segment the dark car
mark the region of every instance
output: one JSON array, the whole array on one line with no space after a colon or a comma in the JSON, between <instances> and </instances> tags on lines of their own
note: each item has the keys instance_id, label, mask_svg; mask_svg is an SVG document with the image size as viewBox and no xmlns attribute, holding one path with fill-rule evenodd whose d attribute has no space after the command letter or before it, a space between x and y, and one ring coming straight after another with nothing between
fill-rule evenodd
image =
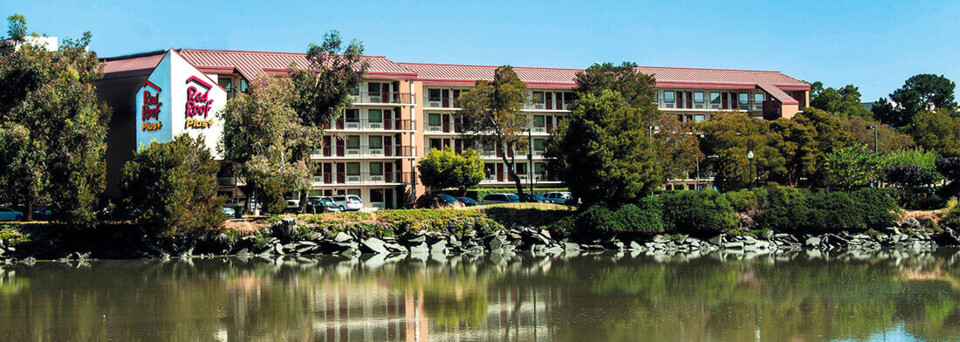
<instances>
[{"instance_id":1,"label":"dark car","mask_svg":"<svg viewBox=\"0 0 960 342\"><path fill-rule=\"evenodd\" d=\"M469 207L470 206L474 206L479 205L477 201L471 198L463 197L458 197L457 200L465 206Z\"/></svg>"},{"instance_id":2,"label":"dark car","mask_svg":"<svg viewBox=\"0 0 960 342\"><path fill-rule=\"evenodd\" d=\"M416 208L429 208L450 207L459 205L459 201L455 198L449 195L443 194L425 194L419 197L416 202L415 205Z\"/></svg>"},{"instance_id":3,"label":"dark car","mask_svg":"<svg viewBox=\"0 0 960 342\"><path fill-rule=\"evenodd\" d=\"M38 206L40 207L36 207L33 211L33 219L50 219L53 213L51 208L47 206Z\"/></svg>"},{"instance_id":4,"label":"dark car","mask_svg":"<svg viewBox=\"0 0 960 342\"><path fill-rule=\"evenodd\" d=\"M525 193L520 196L520 202L537 203L542 203L547 202L547 199L542 195L534 193L533 194L527 193Z\"/></svg>"},{"instance_id":5,"label":"dark car","mask_svg":"<svg viewBox=\"0 0 960 342\"><path fill-rule=\"evenodd\" d=\"M313 214L328 212L339 212L343 211L341 207L334 202L331 198L327 197L322 197L318 198L308 198L304 209L304 213Z\"/></svg>"}]
</instances>

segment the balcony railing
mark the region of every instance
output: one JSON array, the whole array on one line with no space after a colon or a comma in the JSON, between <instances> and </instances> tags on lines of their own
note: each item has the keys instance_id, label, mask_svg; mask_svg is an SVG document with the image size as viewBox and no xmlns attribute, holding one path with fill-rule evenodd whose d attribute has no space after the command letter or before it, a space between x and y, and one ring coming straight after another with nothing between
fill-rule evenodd
<instances>
[{"instance_id":1,"label":"balcony railing","mask_svg":"<svg viewBox=\"0 0 960 342\"><path fill-rule=\"evenodd\" d=\"M550 103L544 102L532 101L524 104L523 109L534 110L569 110L571 107L572 101L565 101L562 103L555 103L557 102Z\"/></svg>"},{"instance_id":2,"label":"balcony railing","mask_svg":"<svg viewBox=\"0 0 960 342\"><path fill-rule=\"evenodd\" d=\"M335 146L326 146L321 149L313 152L312 156L317 157L409 157L413 156L413 150L411 146L405 146L401 145L395 146L380 146L358 145L351 146L349 145L337 145Z\"/></svg>"},{"instance_id":3,"label":"balcony railing","mask_svg":"<svg viewBox=\"0 0 960 342\"><path fill-rule=\"evenodd\" d=\"M395 104L413 104L411 95L410 93L396 92L360 92L357 94L351 94L354 103Z\"/></svg>"},{"instance_id":4,"label":"balcony railing","mask_svg":"<svg viewBox=\"0 0 960 342\"><path fill-rule=\"evenodd\" d=\"M313 176L312 181L314 185L324 185L347 184L353 185L360 184L367 184L371 185L382 184L408 184L413 183L413 172L399 172L401 171L373 173L368 171L357 173L327 173Z\"/></svg>"},{"instance_id":5,"label":"balcony railing","mask_svg":"<svg viewBox=\"0 0 960 342\"><path fill-rule=\"evenodd\" d=\"M493 183L500 182L513 182L513 180L505 170L499 177L497 174L485 174L483 182ZM554 175L546 173L542 173L538 174L532 174L534 183L541 182L556 182L560 181L559 178ZM524 183L530 181L530 175L526 173L518 174L518 178Z\"/></svg>"},{"instance_id":6,"label":"balcony railing","mask_svg":"<svg viewBox=\"0 0 960 342\"><path fill-rule=\"evenodd\" d=\"M363 130L380 131L403 130L416 130L415 121L407 119L392 119L373 121L366 118L352 119L341 118L333 124L328 124L324 125L324 129L329 130Z\"/></svg>"}]
</instances>

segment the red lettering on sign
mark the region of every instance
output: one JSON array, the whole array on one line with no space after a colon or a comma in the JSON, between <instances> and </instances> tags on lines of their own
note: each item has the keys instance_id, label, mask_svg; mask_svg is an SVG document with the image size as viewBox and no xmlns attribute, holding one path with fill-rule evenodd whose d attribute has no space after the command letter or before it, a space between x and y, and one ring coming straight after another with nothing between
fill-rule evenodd
<instances>
[{"instance_id":1,"label":"red lettering on sign","mask_svg":"<svg viewBox=\"0 0 960 342\"><path fill-rule=\"evenodd\" d=\"M141 110L142 120L145 121L149 119L158 119L160 108L162 104L159 100L159 93L153 96L149 91L145 90L143 93L143 104Z\"/></svg>"},{"instance_id":2,"label":"red lettering on sign","mask_svg":"<svg viewBox=\"0 0 960 342\"><path fill-rule=\"evenodd\" d=\"M198 91L196 87L190 86L187 90L187 99L185 107L185 115L188 119L202 114L204 118L207 118L213 102L215 101L209 98L209 89L202 93Z\"/></svg>"}]
</instances>

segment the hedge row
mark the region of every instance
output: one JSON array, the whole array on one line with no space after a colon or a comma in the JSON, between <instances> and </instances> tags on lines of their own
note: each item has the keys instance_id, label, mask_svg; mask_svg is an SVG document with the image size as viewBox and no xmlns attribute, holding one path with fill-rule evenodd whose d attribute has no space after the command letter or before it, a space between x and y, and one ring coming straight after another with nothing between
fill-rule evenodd
<instances>
[{"instance_id":1,"label":"hedge row","mask_svg":"<svg viewBox=\"0 0 960 342\"><path fill-rule=\"evenodd\" d=\"M616 208L597 206L586 209L574 217L562 220L550 227L558 233L581 238L599 238L620 234L644 234L676 233L702 235L724 232L739 228L770 229L778 231L801 233L816 233L832 231L856 231L887 227L893 224L898 207L896 198L886 189L865 189L848 192L831 192L785 187L767 188L724 193L713 191L685 191L667 192L647 197L636 204L629 204ZM756 224L751 226L751 219L737 220L743 216L750 217Z\"/></svg>"}]
</instances>

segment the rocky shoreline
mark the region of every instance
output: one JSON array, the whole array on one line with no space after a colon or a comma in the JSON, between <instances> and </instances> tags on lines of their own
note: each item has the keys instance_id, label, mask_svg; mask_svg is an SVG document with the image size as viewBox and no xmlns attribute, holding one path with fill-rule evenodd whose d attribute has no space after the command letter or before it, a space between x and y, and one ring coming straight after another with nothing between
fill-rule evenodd
<instances>
[{"instance_id":1,"label":"rocky shoreline","mask_svg":"<svg viewBox=\"0 0 960 342\"><path fill-rule=\"evenodd\" d=\"M657 256L671 256L680 255L695 257L718 252L726 255L743 256L775 255L802 251L814 256L827 252L867 254L889 251L907 255L931 252L942 246L960 246L960 239L951 231L932 234L904 225L866 233L787 234L767 231L753 234L722 234L705 237L696 237L680 234L614 238L591 240L554 239L548 230L516 226L481 235L472 231L460 237L450 234L434 231L396 236L374 237L370 231L357 229L332 232L324 230L298 235L298 222L291 219L274 224L268 236L245 236L238 239L222 234L183 245L192 245L187 248L178 248L176 242L141 246L138 251L129 251L97 254L90 251L59 251L49 242L46 249L33 251L0 240L0 264L32 263L38 260L70 261L77 260L123 258L160 259L220 256L228 255L244 257L331 255L355 258L365 254L384 255L425 255L436 256L529 253L536 255L556 255L603 251L620 251Z\"/></svg>"}]
</instances>

